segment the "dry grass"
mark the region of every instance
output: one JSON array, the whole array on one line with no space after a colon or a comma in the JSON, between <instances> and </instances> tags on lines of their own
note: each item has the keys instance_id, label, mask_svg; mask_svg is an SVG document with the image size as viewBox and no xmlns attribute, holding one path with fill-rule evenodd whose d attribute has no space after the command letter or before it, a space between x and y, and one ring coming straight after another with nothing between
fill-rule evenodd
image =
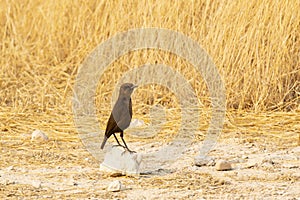
<instances>
[{"instance_id":1,"label":"dry grass","mask_svg":"<svg viewBox=\"0 0 300 200\"><path fill-rule=\"evenodd\" d=\"M215 1L199 1L186 3L182 1L169 2L147 1L132 2L80 1L39 1L1 1L1 57L0 61L1 71L1 106L10 107L12 111L21 112L32 110L43 112L54 109L69 111L70 99L72 88L78 67L85 57L99 44L120 31L141 27L161 27L179 31L194 39L202 45L212 57L225 82L227 91L227 108L250 109L258 112L265 110L297 109L299 105L300 36L300 14L298 1L241 1L237 2ZM191 66L175 56L164 52L152 52L142 51L126 55L113 64L101 81L109 92L123 72L131 68L146 63L162 62L176 68L189 79L200 97L205 87L200 76L195 77Z\"/></svg>"},{"instance_id":2,"label":"dry grass","mask_svg":"<svg viewBox=\"0 0 300 200\"><path fill-rule=\"evenodd\" d=\"M0 80L1 130L13 133L22 133L38 128L58 133L73 133L71 103L73 86L79 66L90 52L99 44L115 34L132 28L147 27L161 27L179 31L196 40L212 57L226 84L228 116L232 118L238 118L237 112L252 111L259 113L266 111L290 111L299 112L300 93L300 14L298 1L282 2L270 1L241 1L237 2L207 1L186 2L180 1L171 2L145 1L132 2L80 1L19 1L1 1L0 12L1 36L0 51ZM209 94L200 74L189 63L173 54L156 50L142 50L126 54L109 66L99 81L96 101L100 123L103 128L111 108L112 89L126 71L146 63L161 63L171 66L183 75L193 86L199 99L201 107L204 111L201 120L201 129L205 130L209 122ZM173 93L160 86L151 85L139 88L134 94L134 112L136 117L149 121L149 111L152 105L159 104L167 108L167 118L170 124L165 128L177 130L180 109ZM57 123L57 125L48 126L52 123ZM66 125L57 129L62 124Z\"/></svg>"},{"instance_id":3,"label":"dry grass","mask_svg":"<svg viewBox=\"0 0 300 200\"><path fill-rule=\"evenodd\" d=\"M3 118L14 118L16 113L32 119L28 124L8 124L6 119L1 122L2 130L13 130L17 127L24 131L33 126L37 128L48 126L43 121L55 121L62 123L72 124L72 112L71 107L72 89L79 66L90 52L99 44L115 34L132 28L147 27L160 27L179 31L196 40L210 54L219 70L226 86L227 94L227 108L230 110L263 112L268 111L299 111L300 49L300 14L298 1L241 1L237 2L215 1L193 1L187 2L179 1L169 2L147 1L129 2L83 1L1 1L0 19L1 27L0 34L1 40L0 47L0 104ZM208 110L210 102L206 86L201 77L189 63L173 54L155 50L144 50L130 53L124 56L107 68L99 83L96 102L98 107L98 116L103 127L111 108L111 96L113 87L125 72L135 67L148 63L162 63L173 67L187 79L194 88L199 99L201 108ZM147 115L151 105L160 104L169 109L169 121L175 121L179 119L176 113L180 112L175 96L165 88L153 85L139 88L133 98L135 102L134 112L137 117L148 120ZM208 122L208 118L204 117L204 125ZM56 117L49 119L48 115ZM43 120L42 115L48 116Z\"/></svg>"}]
</instances>

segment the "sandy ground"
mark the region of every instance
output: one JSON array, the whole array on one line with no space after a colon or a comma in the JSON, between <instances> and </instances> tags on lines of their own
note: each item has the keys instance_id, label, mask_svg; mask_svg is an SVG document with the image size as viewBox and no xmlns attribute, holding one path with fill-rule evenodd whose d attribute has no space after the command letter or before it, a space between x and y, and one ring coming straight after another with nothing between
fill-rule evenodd
<instances>
[{"instance_id":1,"label":"sandy ground","mask_svg":"<svg viewBox=\"0 0 300 200\"><path fill-rule=\"evenodd\" d=\"M220 137L217 145L208 155L214 160L224 159L232 163L233 169L229 171L217 171L212 161L209 166L198 167L194 165L194 158L201 144L195 143L185 150L182 157L174 162L160 164L158 160L153 163L142 163L144 169L154 166L150 171L144 170L142 176L112 176L99 171L99 162L89 154L76 136L65 140L53 139L43 143L31 142L29 136L25 134L19 137L1 136L1 157L0 182L0 199L126 199L300 199L300 148L297 143L292 141L288 144L282 144L267 138L258 140L249 139L249 136L238 133L228 133ZM117 192L107 192L107 187L113 180L120 180L124 186L124 190ZM159 143L146 147L136 142L131 144L139 153L161 145Z\"/></svg>"}]
</instances>

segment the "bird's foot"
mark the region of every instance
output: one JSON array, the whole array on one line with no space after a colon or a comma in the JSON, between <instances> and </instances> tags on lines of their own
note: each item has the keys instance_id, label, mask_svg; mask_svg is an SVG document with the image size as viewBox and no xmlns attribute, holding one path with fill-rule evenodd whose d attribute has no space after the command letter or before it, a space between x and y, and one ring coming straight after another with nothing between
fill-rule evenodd
<instances>
[{"instance_id":1,"label":"bird's foot","mask_svg":"<svg viewBox=\"0 0 300 200\"><path fill-rule=\"evenodd\" d=\"M133 151L125 147L124 149L126 150L122 152L121 154L122 156L126 153L124 152L129 152L130 154L135 153L137 152L135 151Z\"/></svg>"},{"instance_id":2,"label":"bird's foot","mask_svg":"<svg viewBox=\"0 0 300 200\"><path fill-rule=\"evenodd\" d=\"M133 151L128 148L125 148L125 151L127 151L132 154L132 153L136 153L136 151Z\"/></svg>"}]
</instances>

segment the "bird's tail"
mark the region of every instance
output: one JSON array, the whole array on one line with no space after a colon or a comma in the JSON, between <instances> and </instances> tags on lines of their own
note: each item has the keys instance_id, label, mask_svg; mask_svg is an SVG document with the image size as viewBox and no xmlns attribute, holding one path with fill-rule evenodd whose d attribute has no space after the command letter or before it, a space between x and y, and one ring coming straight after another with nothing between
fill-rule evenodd
<instances>
[{"instance_id":1,"label":"bird's tail","mask_svg":"<svg viewBox=\"0 0 300 200\"><path fill-rule=\"evenodd\" d=\"M106 135L105 134L103 141L101 145L101 149L103 149L106 143L107 139L108 139Z\"/></svg>"}]
</instances>

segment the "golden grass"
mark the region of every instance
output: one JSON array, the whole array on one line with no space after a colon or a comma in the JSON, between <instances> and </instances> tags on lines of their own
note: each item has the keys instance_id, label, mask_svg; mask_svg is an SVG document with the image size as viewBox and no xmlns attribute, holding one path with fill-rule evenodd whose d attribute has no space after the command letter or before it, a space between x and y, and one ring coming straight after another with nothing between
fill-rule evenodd
<instances>
[{"instance_id":1,"label":"golden grass","mask_svg":"<svg viewBox=\"0 0 300 200\"><path fill-rule=\"evenodd\" d=\"M80 0L76 1L66 0L59 1L41 0L7 0L0 2L0 70L0 85L1 131L6 131L22 133L35 128L48 129L54 132L73 132L71 103L73 86L79 66L92 50L98 45L119 32L134 28L147 27L161 27L181 32L195 40L207 51L214 61L226 85L227 107L230 110L263 112L268 111L290 111L299 112L300 96L300 20L299 1L269 1L265 0L235 1L156 1L152 0L138 1L88 1ZM108 67L99 83L96 100L101 127L104 127L110 111L112 89L122 75L128 70L146 63L163 63L172 67L181 73L193 86L204 110L210 103L208 91L201 77L189 63L173 54L154 50L142 50L127 54ZM146 120L150 105L161 104L170 109L169 120L178 120L178 103L171 92L165 88L157 86L145 86L134 92L135 115ZM236 111L227 113L236 117Z\"/></svg>"}]
</instances>

